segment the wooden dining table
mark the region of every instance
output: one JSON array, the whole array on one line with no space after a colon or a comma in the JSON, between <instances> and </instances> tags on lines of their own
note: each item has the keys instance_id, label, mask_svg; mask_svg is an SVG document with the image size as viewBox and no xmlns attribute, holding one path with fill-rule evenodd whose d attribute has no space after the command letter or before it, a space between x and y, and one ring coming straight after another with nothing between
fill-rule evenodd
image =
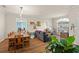
<instances>
[{"instance_id":1,"label":"wooden dining table","mask_svg":"<svg viewBox=\"0 0 79 59\"><path fill-rule=\"evenodd\" d=\"M8 40L8 50L11 51L15 51L19 49L26 48L27 46L27 49L30 45L30 35L24 35L26 36L20 35L12 35L7 38Z\"/></svg>"}]
</instances>

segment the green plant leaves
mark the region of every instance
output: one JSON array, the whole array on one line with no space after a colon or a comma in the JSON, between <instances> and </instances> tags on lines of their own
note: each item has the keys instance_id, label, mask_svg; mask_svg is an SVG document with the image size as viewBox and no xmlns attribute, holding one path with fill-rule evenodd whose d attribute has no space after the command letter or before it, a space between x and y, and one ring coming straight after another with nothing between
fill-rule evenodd
<instances>
[{"instance_id":1,"label":"green plant leaves","mask_svg":"<svg viewBox=\"0 0 79 59\"><path fill-rule=\"evenodd\" d=\"M71 37L66 38L67 44L67 46L72 45L74 43L75 37L73 36L69 36Z\"/></svg>"},{"instance_id":2,"label":"green plant leaves","mask_svg":"<svg viewBox=\"0 0 79 59\"><path fill-rule=\"evenodd\" d=\"M79 45L75 45L73 53L74 52L79 53Z\"/></svg>"},{"instance_id":3,"label":"green plant leaves","mask_svg":"<svg viewBox=\"0 0 79 59\"><path fill-rule=\"evenodd\" d=\"M59 42L58 39L57 40L56 36L51 35L50 37L51 41L50 41L48 46L46 47L50 47L50 50L55 53L68 53L79 52L79 45L74 45L76 46L73 45L75 38L74 36L69 36L69 37L65 39L61 39Z\"/></svg>"},{"instance_id":4,"label":"green plant leaves","mask_svg":"<svg viewBox=\"0 0 79 59\"><path fill-rule=\"evenodd\" d=\"M64 47L65 47L67 43L65 39L61 39L63 40L60 40L60 45Z\"/></svg>"},{"instance_id":5,"label":"green plant leaves","mask_svg":"<svg viewBox=\"0 0 79 59\"><path fill-rule=\"evenodd\" d=\"M52 35L50 36L51 42L58 42L58 39L56 38L57 37Z\"/></svg>"}]
</instances>

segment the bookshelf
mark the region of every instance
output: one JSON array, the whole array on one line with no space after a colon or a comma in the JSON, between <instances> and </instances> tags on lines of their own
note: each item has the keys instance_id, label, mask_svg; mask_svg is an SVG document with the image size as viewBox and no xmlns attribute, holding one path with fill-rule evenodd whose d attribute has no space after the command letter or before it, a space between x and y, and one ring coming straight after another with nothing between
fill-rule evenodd
<instances>
[{"instance_id":1,"label":"bookshelf","mask_svg":"<svg viewBox=\"0 0 79 59\"><path fill-rule=\"evenodd\" d=\"M69 21L63 20L65 18L62 19L57 22L59 24L57 26L59 34L61 39L63 38L67 38L69 35Z\"/></svg>"}]
</instances>

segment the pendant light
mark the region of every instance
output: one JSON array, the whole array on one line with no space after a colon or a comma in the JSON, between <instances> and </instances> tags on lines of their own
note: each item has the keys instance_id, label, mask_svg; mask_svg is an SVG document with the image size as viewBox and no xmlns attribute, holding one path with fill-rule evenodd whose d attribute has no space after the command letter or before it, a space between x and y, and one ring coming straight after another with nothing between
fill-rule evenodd
<instances>
[{"instance_id":1,"label":"pendant light","mask_svg":"<svg viewBox=\"0 0 79 59\"><path fill-rule=\"evenodd\" d=\"M23 7L20 7L20 13L19 17L20 15L20 20L22 20L22 19Z\"/></svg>"}]
</instances>

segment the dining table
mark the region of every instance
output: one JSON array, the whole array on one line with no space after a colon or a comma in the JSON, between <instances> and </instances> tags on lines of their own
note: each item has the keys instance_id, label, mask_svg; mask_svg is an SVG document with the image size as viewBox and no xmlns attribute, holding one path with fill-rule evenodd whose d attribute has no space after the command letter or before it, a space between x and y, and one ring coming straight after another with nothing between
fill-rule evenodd
<instances>
[{"instance_id":1,"label":"dining table","mask_svg":"<svg viewBox=\"0 0 79 59\"><path fill-rule=\"evenodd\" d=\"M14 34L12 35L7 38L8 40L8 51L15 51L19 49L26 48L28 48L30 45L30 35L29 34L23 35L18 35Z\"/></svg>"}]
</instances>

